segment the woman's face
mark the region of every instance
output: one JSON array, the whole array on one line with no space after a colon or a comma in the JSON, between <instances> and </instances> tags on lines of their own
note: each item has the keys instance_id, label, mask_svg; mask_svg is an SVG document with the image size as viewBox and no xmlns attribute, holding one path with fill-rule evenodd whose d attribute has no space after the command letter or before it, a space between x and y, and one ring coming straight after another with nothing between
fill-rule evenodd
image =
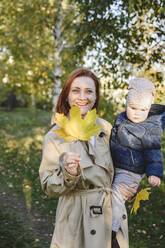
<instances>
[{"instance_id":1,"label":"woman's face","mask_svg":"<svg viewBox=\"0 0 165 248\"><path fill-rule=\"evenodd\" d=\"M87 114L88 110L91 110L95 103L96 99L96 89L94 81L92 78L86 76L82 76L74 79L71 85L71 86L68 97L68 102L70 106L70 107L74 105L80 108L81 115L84 116Z\"/></svg>"}]
</instances>

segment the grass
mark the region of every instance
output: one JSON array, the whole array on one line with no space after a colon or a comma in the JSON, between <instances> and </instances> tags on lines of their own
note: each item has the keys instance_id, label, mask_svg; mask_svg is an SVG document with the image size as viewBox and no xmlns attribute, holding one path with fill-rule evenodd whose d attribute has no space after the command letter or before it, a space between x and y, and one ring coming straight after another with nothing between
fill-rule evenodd
<instances>
[{"instance_id":1,"label":"grass","mask_svg":"<svg viewBox=\"0 0 165 248\"><path fill-rule=\"evenodd\" d=\"M33 233L28 229L28 225L27 227L23 226L22 222L17 216L13 215L7 210L5 208L1 203L0 208L0 215L1 219L0 226L0 247L2 248L6 247L11 248L31 248L29 247L38 248L37 243L34 237L33 238Z\"/></svg>"},{"instance_id":2,"label":"grass","mask_svg":"<svg viewBox=\"0 0 165 248\"><path fill-rule=\"evenodd\" d=\"M42 148L43 136L47 132L50 121L50 113L42 111L33 111L26 109L19 109L13 112L0 112L0 149L1 153L0 160L0 169L2 177L0 181L9 188L20 193L24 193L28 205L37 204L42 205L45 197L41 190L38 171L41 159L42 152Z\"/></svg>"},{"instance_id":3,"label":"grass","mask_svg":"<svg viewBox=\"0 0 165 248\"><path fill-rule=\"evenodd\" d=\"M151 187L151 193L148 201L141 201L140 207L136 215L131 215L129 214L129 230L130 244L130 248L155 248L159 247L160 248L164 248L165 246L165 233L164 235L165 220L164 215L165 217L165 179L162 180L160 187L152 187L148 184L146 176L142 182L140 187L143 188L147 187ZM162 148L164 160L164 164L165 162L165 134L163 135L162 144ZM127 203L128 214L133 204ZM165 171L164 174L165 176Z\"/></svg>"},{"instance_id":4,"label":"grass","mask_svg":"<svg viewBox=\"0 0 165 248\"><path fill-rule=\"evenodd\" d=\"M29 213L34 209L43 211L51 216L55 216L55 212L57 203L57 199L50 199L45 196L41 189L38 172L42 153L42 143L44 134L47 132L50 121L51 113L43 111L26 109L18 109L12 112L6 112L1 109L0 112L0 187L9 193L14 191L20 199L24 199L27 210ZM129 215L129 226L130 248L164 248L165 240L164 230L165 222L165 181L163 181L160 188L152 188L152 192L148 201L143 201L140 208L138 211L137 215ZM0 240L3 236L3 246L0 242L0 247L23 248L35 248L36 246L34 235L29 230L19 219L18 216L13 216L8 209L4 209L1 204L0 212L0 216L3 221L0 222ZM142 182L142 187L144 188L148 186L146 178ZM129 213L132 205L132 203L127 203L128 214ZM163 140L163 152L165 158L165 137ZM43 244L41 246L37 246L46 248L50 246ZM21 234L22 230L25 235ZM14 224L14 228L10 227ZM11 240L15 237L15 241ZM13 244L11 247L9 243Z\"/></svg>"},{"instance_id":5,"label":"grass","mask_svg":"<svg viewBox=\"0 0 165 248\"><path fill-rule=\"evenodd\" d=\"M27 109L18 109L13 112L6 112L1 109L0 114L0 187L5 190L8 194L15 191L20 199L24 199L28 213L33 209L42 211L51 216L55 216L55 212L57 203L57 199L48 199L41 189L38 171L41 159L42 151L42 143L44 134L47 132L51 114L43 111L35 111ZM2 224L0 221L0 235L3 228ZM31 248L36 247L30 244L28 248ZM22 239L22 248L25 247ZM12 248L19 247L18 245L14 246L13 244ZM14 232L17 230L13 229L13 235L15 236ZM44 245L43 248L49 247ZM8 238L6 236L6 242L7 242ZM8 242L5 247L8 247ZM2 210L1 214L2 216L3 208Z\"/></svg>"},{"instance_id":6,"label":"grass","mask_svg":"<svg viewBox=\"0 0 165 248\"><path fill-rule=\"evenodd\" d=\"M158 247L163 248L165 244L165 240L164 242L165 237L164 233L165 219L164 220L165 212L165 204L164 200L165 196L165 186L163 182L161 188L152 188L151 191L152 192L150 196L148 201L145 201L141 202L141 205L136 215L130 215L129 213L129 228L130 244L130 248L140 248L138 247L147 248L154 248ZM143 183L143 187L144 189L148 185L145 179ZM130 211L131 205L127 204L128 208L128 212Z\"/></svg>"}]
</instances>

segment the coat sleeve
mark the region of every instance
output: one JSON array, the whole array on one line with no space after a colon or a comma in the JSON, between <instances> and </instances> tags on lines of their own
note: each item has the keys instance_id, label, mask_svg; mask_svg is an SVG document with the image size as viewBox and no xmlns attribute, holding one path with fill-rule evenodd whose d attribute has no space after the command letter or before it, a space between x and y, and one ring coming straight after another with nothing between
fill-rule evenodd
<instances>
[{"instance_id":1,"label":"coat sleeve","mask_svg":"<svg viewBox=\"0 0 165 248\"><path fill-rule=\"evenodd\" d=\"M39 170L41 185L44 192L51 197L58 197L64 194L66 194L70 191L74 189L76 185L80 178L80 176L73 176L68 173L66 171L62 162L62 158L65 153L61 153L56 143L56 139L54 137L51 133L49 133L45 136L43 144L42 160L41 163Z\"/></svg>"}]
</instances>

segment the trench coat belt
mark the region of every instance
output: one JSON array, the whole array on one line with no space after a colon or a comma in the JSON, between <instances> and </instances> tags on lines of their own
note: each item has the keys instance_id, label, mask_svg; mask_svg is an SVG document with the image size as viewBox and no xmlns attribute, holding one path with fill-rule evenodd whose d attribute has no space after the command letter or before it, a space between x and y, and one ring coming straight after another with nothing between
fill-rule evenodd
<instances>
[{"instance_id":1,"label":"trench coat belt","mask_svg":"<svg viewBox=\"0 0 165 248\"><path fill-rule=\"evenodd\" d=\"M77 194L80 195L92 193L97 192L104 192L102 193L110 194L112 192L112 188L108 187L102 187L98 188L90 189L79 190L75 190L71 193L73 194Z\"/></svg>"},{"instance_id":2,"label":"trench coat belt","mask_svg":"<svg viewBox=\"0 0 165 248\"><path fill-rule=\"evenodd\" d=\"M88 189L80 190L76 190L71 194L80 195L87 195L93 193L98 192L102 193L99 199L98 200L96 205L93 205L89 206L90 213L91 217L95 217L101 214L102 214L102 210L103 204L105 197L107 194L111 194L112 190L110 187L102 187L100 188Z\"/></svg>"}]
</instances>

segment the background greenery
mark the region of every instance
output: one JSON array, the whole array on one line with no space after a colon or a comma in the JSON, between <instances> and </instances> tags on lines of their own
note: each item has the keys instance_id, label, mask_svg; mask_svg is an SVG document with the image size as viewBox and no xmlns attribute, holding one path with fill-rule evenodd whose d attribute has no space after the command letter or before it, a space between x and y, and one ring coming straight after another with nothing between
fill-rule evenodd
<instances>
[{"instance_id":1,"label":"background greenery","mask_svg":"<svg viewBox=\"0 0 165 248\"><path fill-rule=\"evenodd\" d=\"M51 112L53 105L53 96L58 96L61 86L68 75L75 68L84 66L92 69L101 80L100 116L113 123L116 113L123 109L128 80L135 76L149 78L154 82L157 90L156 102L165 104L164 85L165 75L165 0L126 0L32 0L0 0L0 7L0 134L0 248L8 247L15 248L49 247L53 225L57 200L48 199L41 191L38 173L39 166L41 159L42 141L44 135L48 129L51 117ZM130 248L152 248L159 247L164 248L165 240L163 231L165 210L164 200L165 187L163 180L161 187L152 189L152 193L149 201L143 203L141 208L136 216L129 216L130 240ZM145 178L142 186L148 186ZM163 154L165 148L163 138ZM128 204L128 211L132 205Z\"/></svg>"},{"instance_id":2,"label":"background greenery","mask_svg":"<svg viewBox=\"0 0 165 248\"><path fill-rule=\"evenodd\" d=\"M103 88L104 93L109 89L126 88L129 76L143 76L152 79L156 86L159 96L163 95L164 87L163 83L165 75L164 69L165 61L165 32L164 28L165 24L165 1L161 0L131 0L127 1L123 0L56 0L31 0L27 1L21 0L0 0L0 105L6 106L10 109L15 106L34 106L43 109L52 109L52 98L55 92L59 92L60 85L71 71L76 68L84 65L90 68L102 79L102 83L107 85Z\"/></svg>"},{"instance_id":3,"label":"background greenery","mask_svg":"<svg viewBox=\"0 0 165 248\"><path fill-rule=\"evenodd\" d=\"M34 213L41 213L40 218L48 217L46 221L51 225L54 221L55 212L57 203L57 199L49 199L41 190L38 172L41 159L42 145L43 136L48 131L48 124L50 121L51 112L47 112L42 110L18 109L12 112L7 112L2 109L0 111L0 192L4 194L8 197L8 203L4 206L3 198L0 198L0 215L1 219L0 226L0 247L23 248L49 247L50 236L53 229L53 225L48 238L40 236L36 236L36 233L29 220L35 216ZM159 188L152 188L152 192L149 201L143 202L136 216L128 214L129 216L130 248L152 248L159 247L164 248L164 229L165 221L164 217L165 213L165 205L164 201L165 189L165 183L164 180ZM21 215L22 208L20 207L19 203L24 204L27 217ZM46 223L38 227L39 233L43 228L43 232L47 233L47 227L44 227ZM10 196L14 193L17 197L17 201L14 202L10 201ZM144 179L142 183L142 187L148 186L146 179ZM165 157L165 139L163 139L163 153ZM10 206L15 204L17 211L13 211ZM127 204L129 213L132 203Z\"/></svg>"}]
</instances>

